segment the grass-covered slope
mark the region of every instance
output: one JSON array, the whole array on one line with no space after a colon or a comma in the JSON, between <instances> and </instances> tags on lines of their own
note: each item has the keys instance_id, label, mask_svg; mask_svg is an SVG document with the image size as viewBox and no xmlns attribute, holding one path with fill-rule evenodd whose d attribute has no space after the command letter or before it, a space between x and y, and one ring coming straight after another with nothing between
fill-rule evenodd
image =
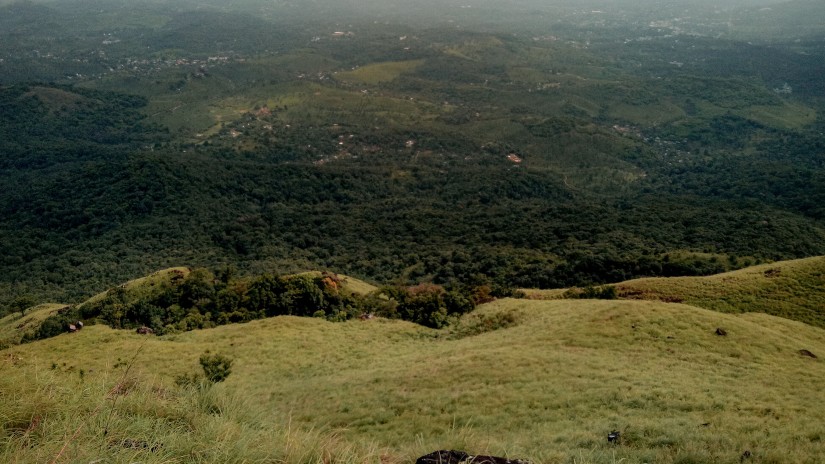
<instances>
[{"instance_id":1,"label":"grass-covered slope","mask_svg":"<svg viewBox=\"0 0 825 464\"><path fill-rule=\"evenodd\" d=\"M730 313L759 312L804 322L816 326L825 327L825 256L772 263L707 277L651 278L633 280L616 285L620 298L654 300L670 302L680 302L713 310Z\"/></svg>"},{"instance_id":2,"label":"grass-covered slope","mask_svg":"<svg viewBox=\"0 0 825 464\"><path fill-rule=\"evenodd\" d=\"M44 320L67 306L63 304L46 303L32 307L27 309L23 315L16 313L12 313L4 317L0 318L0 349L20 343L25 334L35 331Z\"/></svg>"},{"instance_id":3,"label":"grass-covered slope","mask_svg":"<svg viewBox=\"0 0 825 464\"><path fill-rule=\"evenodd\" d=\"M175 267L157 271L147 276L131 280L117 287L125 292L125 298L132 301L152 297L154 293L161 290L165 285L169 285L176 280L185 278L190 273L190 269L185 267ZM96 295L81 303L81 306L96 303L107 297L114 289L110 289Z\"/></svg>"},{"instance_id":4,"label":"grass-covered slope","mask_svg":"<svg viewBox=\"0 0 825 464\"><path fill-rule=\"evenodd\" d=\"M729 315L679 304L645 301L552 301L498 300L468 315L453 332L425 329L407 322L379 320L332 323L313 318L280 317L162 337L145 337L100 326L3 351L1 402L3 422L0 458L8 462L46 462L68 443L62 462L133 462L407 462L433 449L456 448L527 458L536 462L737 463L747 449L753 462L814 463L825 453L820 386L825 379L820 360L801 355L800 350L825 354L825 331L765 314ZM230 378L207 393L187 392L172 386L174 376L194 370L203 351L220 352L236 360ZM107 395L134 357L130 372L136 394ZM606 433L620 429L624 442L619 446L607 445ZM158 445L155 449L123 447L123 440ZM728 336L714 335L717 327L726 329Z\"/></svg>"},{"instance_id":5,"label":"grass-covered slope","mask_svg":"<svg viewBox=\"0 0 825 464\"><path fill-rule=\"evenodd\" d=\"M219 271L217 277L203 268L176 267L161 270L140 278L134 279L98 294L76 305L54 304L42 304L0 318L0 348L57 335L67 331L79 321L85 324L102 323L118 329L146 326L159 334L211 327L232 322L245 322L253 319L285 314L324 316L333 319L344 319L378 311L372 293L378 291L377 287L359 279L318 271L312 271L279 277L266 275L255 278L233 278L229 268ZM292 313L296 309L311 310L310 314Z\"/></svg>"}]
</instances>

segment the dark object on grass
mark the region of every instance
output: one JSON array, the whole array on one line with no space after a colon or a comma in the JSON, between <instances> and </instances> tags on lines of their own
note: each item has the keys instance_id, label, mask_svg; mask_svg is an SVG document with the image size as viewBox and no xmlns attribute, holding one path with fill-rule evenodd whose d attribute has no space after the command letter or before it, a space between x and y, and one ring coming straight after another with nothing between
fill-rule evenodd
<instances>
[{"instance_id":1,"label":"dark object on grass","mask_svg":"<svg viewBox=\"0 0 825 464\"><path fill-rule=\"evenodd\" d=\"M73 325L75 325L77 330L81 330L84 326L83 322L82 321L78 321Z\"/></svg>"},{"instance_id":2,"label":"dark object on grass","mask_svg":"<svg viewBox=\"0 0 825 464\"><path fill-rule=\"evenodd\" d=\"M726 336L727 334L726 330L722 328L717 328L715 332L716 335L721 336Z\"/></svg>"},{"instance_id":3,"label":"dark object on grass","mask_svg":"<svg viewBox=\"0 0 825 464\"><path fill-rule=\"evenodd\" d=\"M764 270L764 275L766 278L770 278L779 276L781 273L781 269L777 268L773 268L765 271Z\"/></svg>"},{"instance_id":4,"label":"dark object on grass","mask_svg":"<svg viewBox=\"0 0 825 464\"><path fill-rule=\"evenodd\" d=\"M803 350L799 350L799 354L803 356L809 357L813 359L817 359L818 357L810 351L806 349L801 349Z\"/></svg>"},{"instance_id":5,"label":"dark object on grass","mask_svg":"<svg viewBox=\"0 0 825 464\"><path fill-rule=\"evenodd\" d=\"M744 461L752 457L752 453L748 450L745 450L741 456L740 457L740 461Z\"/></svg>"},{"instance_id":6,"label":"dark object on grass","mask_svg":"<svg viewBox=\"0 0 825 464\"><path fill-rule=\"evenodd\" d=\"M135 333L145 335L150 335L154 333L154 332L151 328L144 326L137 329Z\"/></svg>"},{"instance_id":7,"label":"dark object on grass","mask_svg":"<svg viewBox=\"0 0 825 464\"><path fill-rule=\"evenodd\" d=\"M440 450L420 457L416 460L416 464L528 464L527 461L519 460L511 460L503 457L491 456L485 456L481 455L477 456L470 455L464 451L450 450Z\"/></svg>"},{"instance_id":8,"label":"dark object on grass","mask_svg":"<svg viewBox=\"0 0 825 464\"><path fill-rule=\"evenodd\" d=\"M608 434L607 438L609 443L618 444L621 442L621 435L619 431L613 431Z\"/></svg>"},{"instance_id":9,"label":"dark object on grass","mask_svg":"<svg viewBox=\"0 0 825 464\"><path fill-rule=\"evenodd\" d=\"M466 452L453 450L439 450L420 457L416 460L416 464L458 464L465 461L470 457Z\"/></svg>"}]
</instances>

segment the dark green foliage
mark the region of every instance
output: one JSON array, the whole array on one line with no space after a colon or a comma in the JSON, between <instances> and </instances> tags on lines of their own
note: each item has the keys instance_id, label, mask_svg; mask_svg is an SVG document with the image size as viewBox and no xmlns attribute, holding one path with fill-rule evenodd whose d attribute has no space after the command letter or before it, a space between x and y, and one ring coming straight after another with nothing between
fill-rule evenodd
<instances>
[{"instance_id":1,"label":"dark green foliage","mask_svg":"<svg viewBox=\"0 0 825 464\"><path fill-rule=\"evenodd\" d=\"M412 287L384 287L379 292L390 300L388 306L375 312L379 315L390 317L396 317L433 328L441 328L447 325L452 317L472 311L476 307L470 296L454 290L448 292L441 286L429 284L422 284Z\"/></svg>"},{"instance_id":2,"label":"dark green foliage","mask_svg":"<svg viewBox=\"0 0 825 464\"><path fill-rule=\"evenodd\" d=\"M231 373L231 368L233 361L231 358L220 354L213 354L205 353L199 358L199 362L203 370L205 378L212 383L216 383L224 381Z\"/></svg>"},{"instance_id":3,"label":"dark green foliage","mask_svg":"<svg viewBox=\"0 0 825 464\"><path fill-rule=\"evenodd\" d=\"M618 299L618 294L616 288L611 285L606 285L597 287L589 286L582 288L572 288L566 291L563 295L565 298L588 299Z\"/></svg>"},{"instance_id":4,"label":"dark green foliage","mask_svg":"<svg viewBox=\"0 0 825 464\"><path fill-rule=\"evenodd\" d=\"M389 286L367 295L356 294L344 289L342 281L337 275L329 273L282 276L267 274L249 279L216 280L206 268L193 269L184 279L174 273L168 282L152 283L149 289L131 293L121 286L109 290L103 297L77 307L67 308L47 318L36 332L24 341L46 338L65 332L69 324L79 320L103 323L117 329L132 329L144 326L151 328L157 335L212 327L222 324L245 322L260 318L287 315L306 317L323 317L331 321L343 321L365 314L404 319L434 328L444 327L450 320L475 308L474 298L480 293L476 288L446 290L439 285L423 284L413 287ZM481 293L489 296L489 289L482 289Z\"/></svg>"},{"instance_id":5,"label":"dark green foliage","mask_svg":"<svg viewBox=\"0 0 825 464\"><path fill-rule=\"evenodd\" d=\"M9 312L20 312L21 317L25 315L25 311L29 308L35 305L35 298L31 295L25 294L17 297L12 301L10 305Z\"/></svg>"},{"instance_id":6,"label":"dark green foliage","mask_svg":"<svg viewBox=\"0 0 825 464\"><path fill-rule=\"evenodd\" d=\"M448 336L452 338L462 338L481 334L514 326L518 324L521 318L520 312L514 310L493 312L492 314L481 314L475 313L462 319L455 326L450 328Z\"/></svg>"},{"instance_id":7,"label":"dark green foliage","mask_svg":"<svg viewBox=\"0 0 825 464\"><path fill-rule=\"evenodd\" d=\"M215 384L226 380L231 373L231 368L234 360L222 354L211 354L208 350L199 357L199 363L202 369L203 373L189 373L178 375L175 380L176 385L183 387L192 387L202 389L206 389Z\"/></svg>"},{"instance_id":8,"label":"dark green foliage","mask_svg":"<svg viewBox=\"0 0 825 464\"><path fill-rule=\"evenodd\" d=\"M0 307L9 312L14 297L34 293L39 301L79 301L113 284L171 265L214 266L233 262L238 270L200 276L136 306L114 295L104 305L82 310L119 328L147 324L162 333L281 314L321 314L338 321L369 307L438 325L467 304L449 292L466 285L476 289L463 293L476 303L512 294L510 288L588 286L645 276L704 275L743 265L745 256L770 261L825 253L825 161L821 122L778 124L753 115L797 102L822 115L822 47L814 24L808 37L736 41L737 28L696 11L679 25L687 32L676 39L667 31L649 27L655 16L676 17L671 8L645 13L632 25L608 12L598 27L572 10L554 9L551 39L544 16L511 9L497 13L498 26L468 15L459 30L393 10L377 24L349 6L331 7L322 15L357 32L335 40L325 20L299 21L286 3L176 8L159 1L138 8L112 4L121 25L114 29L95 8L73 2L38 5L17 2L0 10L0 244ZM311 269L331 269L385 283L432 282L448 290L442 296L424 295L412 306L430 309L383 308L377 299L354 301L307 280L264 279L233 286L233 277ZM419 67L365 90L334 73L371 63L423 59ZM250 101L248 113L224 120L218 134L199 136L214 120L191 109L205 102ZM678 250L732 257L714 262L708 258L666 259ZM296 100L258 116L263 96ZM524 159L519 165L506 159L511 152ZM774 92L787 81L794 93Z\"/></svg>"},{"instance_id":9,"label":"dark green foliage","mask_svg":"<svg viewBox=\"0 0 825 464\"><path fill-rule=\"evenodd\" d=\"M214 277L208 270L201 268L192 271L184 280L180 287L179 304L183 307L189 308L196 307L200 309L209 309L213 302L212 300L215 296Z\"/></svg>"},{"instance_id":10,"label":"dark green foliage","mask_svg":"<svg viewBox=\"0 0 825 464\"><path fill-rule=\"evenodd\" d=\"M36 331L24 335L22 342L28 342L53 337L68 332L69 324L75 324L77 321L82 320L80 311L74 305L60 310L54 315L48 317L39 326Z\"/></svg>"}]
</instances>

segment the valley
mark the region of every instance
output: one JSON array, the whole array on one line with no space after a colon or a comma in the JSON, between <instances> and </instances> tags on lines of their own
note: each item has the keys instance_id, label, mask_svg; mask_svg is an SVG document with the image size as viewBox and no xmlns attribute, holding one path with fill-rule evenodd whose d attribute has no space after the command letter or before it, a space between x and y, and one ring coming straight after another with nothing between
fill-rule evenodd
<instances>
[{"instance_id":1,"label":"valley","mask_svg":"<svg viewBox=\"0 0 825 464\"><path fill-rule=\"evenodd\" d=\"M823 454L820 357L825 356L825 67L825 4L815 0L658 1L417 1L0 0L0 462L407 463L440 448L547 463L819 463Z\"/></svg>"}]
</instances>

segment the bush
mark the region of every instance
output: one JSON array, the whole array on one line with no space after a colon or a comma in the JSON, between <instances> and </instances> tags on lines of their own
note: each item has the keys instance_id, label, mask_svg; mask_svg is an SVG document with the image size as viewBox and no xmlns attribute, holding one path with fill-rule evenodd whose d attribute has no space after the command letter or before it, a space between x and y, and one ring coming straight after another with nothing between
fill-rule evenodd
<instances>
[{"instance_id":1,"label":"bush","mask_svg":"<svg viewBox=\"0 0 825 464\"><path fill-rule=\"evenodd\" d=\"M604 286L596 287L588 286L583 289L574 287L568 290L563 294L564 298L571 299L618 299L618 294L615 286L606 285Z\"/></svg>"},{"instance_id":2,"label":"bush","mask_svg":"<svg viewBox=\"0 0 825 464\"><path fill-rule=\"evenodd\" d=\"M231 367L233 360L220 354L213 354L205 353L200 357L199 362L203 369L205 377L210 383L215 383L223 381L231 374Z\"/></svg>"}]
</instances>

